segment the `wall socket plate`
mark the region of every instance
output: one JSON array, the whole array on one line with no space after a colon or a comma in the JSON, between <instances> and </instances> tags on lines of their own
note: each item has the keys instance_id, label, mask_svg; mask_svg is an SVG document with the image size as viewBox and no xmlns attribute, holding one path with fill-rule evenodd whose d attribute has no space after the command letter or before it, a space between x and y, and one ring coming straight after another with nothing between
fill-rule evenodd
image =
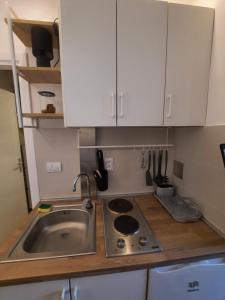
<instances>
[{"instance_id":1,"label":"wall socket plate","mask_svg":"<svg viewBox=\"0 0 225 300\"><path fill-rule=\"evenodd\" d=\"M184 163L179 161L174 160L173 163L173 175L182 180L183 178L184 167Z\"/></svg>"},{"instance_id":2,"label":"wall socket plate","mask_svg":"<svg viewBox=\"0 0 225 300\"><path fill-rule=\"evenodd\" d=\"M108 171L113 171L114 165L114 161L112 157L107 157L109 158L105 158L104 161L105 169Z\"/></svg>"},{"instance_id":3,"label":"wall socket plate","mask_svg":"<svg viewBox=\"0 0 225 300\"><path fill-rule=\"evenodd\" d=\"M46 171L49 173L57 173L62 172L62 163L60 162L47 162L46 165Z\"/></svg>"}]
</instances>

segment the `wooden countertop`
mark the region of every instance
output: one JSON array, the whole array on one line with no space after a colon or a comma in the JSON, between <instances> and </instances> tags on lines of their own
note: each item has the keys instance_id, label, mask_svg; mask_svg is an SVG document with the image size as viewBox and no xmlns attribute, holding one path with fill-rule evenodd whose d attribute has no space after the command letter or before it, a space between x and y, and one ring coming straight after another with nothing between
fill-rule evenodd
<instances>
[{"instance_id":1,"label":"wooden countertop","mask_svg":"<svg viewBox=\"0 0 225 300\"><path fill-rule=\"evenodd\" d=\"M207 225L202 221L194 223L178 223L172 219L166 211L152 195L140 196L135 197L136 200L163 248L162 252L157 253L110 258L105 258L104 234L102 208L102 200L96 200L96 228L97 250L96 254L81 256L41 260L21 262L13 262L0 264L0 286L6 285L26 283L30 282L52 280L66 278L72 278L80 276L94 275L98 274L147 268L186 261L225 255L225 240L216 233ZM15 241L21 234L34 215L34 211L23 223L0 249L0 254L3 254Z\"/></svg>"}]
</instances>

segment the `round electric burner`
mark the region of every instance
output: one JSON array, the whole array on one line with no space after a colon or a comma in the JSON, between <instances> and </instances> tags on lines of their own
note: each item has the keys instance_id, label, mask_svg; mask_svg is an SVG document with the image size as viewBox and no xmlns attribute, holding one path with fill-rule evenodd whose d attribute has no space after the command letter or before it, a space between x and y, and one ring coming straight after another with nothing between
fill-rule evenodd
<instances>
[{"instance_id":1,"label":"round electric burner","mask_svg":"<svg viewBox=\"0 0 225 300\"><path fill-rule=\"evenodd\" d=\"M112 200L111 200L108 205L109 209L114 212L119 213L126 213L132 210L133 208L133 204L129 201L125 199L121 198L116 198Z\"/></svg>"},{"instance_id":2,"label":"round electric burner","mask_svg":"<svg viewBox=\"0 0 225 300\"><path fill-rule=\"evenodd\" d=\"M136 219L130 216L126 215L122 215L118 217L117 217L114 222L114 226L117 231L125 235L131 235L137 232L139 228L139 224Z\"/></svg>"}]
</instances>

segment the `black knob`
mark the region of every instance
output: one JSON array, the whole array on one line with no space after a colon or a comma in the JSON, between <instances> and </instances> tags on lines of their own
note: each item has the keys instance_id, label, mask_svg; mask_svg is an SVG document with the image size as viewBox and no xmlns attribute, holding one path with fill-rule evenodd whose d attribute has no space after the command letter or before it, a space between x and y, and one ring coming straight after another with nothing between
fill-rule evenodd
<instances>
[{"instance_id":1,"label":"black knob","mask_svg":"<svg viewBox=\"0 0 225 300\"><path fill-rule=\"evenodd\" d=\"M145 237L140 237L139 240L139 245L144 246L146 246L147 242L147 238Z\"/></svg>"},{"instance_id":2,"label":"black knob","mask_svg":"<svg viewBox=\"0 0 225 300\"><path fill-rule=\"evenodd\" d=\"M125 240L123 239L118 239L117 243L117 247L121 249L125 247Z\"/></svg>"}]
</instances>

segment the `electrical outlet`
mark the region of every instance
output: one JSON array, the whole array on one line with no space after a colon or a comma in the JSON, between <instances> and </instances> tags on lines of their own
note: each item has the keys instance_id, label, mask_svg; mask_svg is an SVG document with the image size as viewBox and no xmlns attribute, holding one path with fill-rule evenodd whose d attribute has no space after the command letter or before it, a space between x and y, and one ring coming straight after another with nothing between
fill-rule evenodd
<instances>
[{"instance_id":1,"label":"electrical outlet","mask_svg":"<svg viewBox=\"0 0 225 300\"><path fill-rule=\"evenodd\" d=\"M177 178L182 179L183 179L184 163L183 163L179 161L174 160L173 165L173 176L174 174Z\"/></svg>"},{"instance_id":2,"label":"electrical outlet","mask_svg":"<svg viewBox=\"0 0 225 300\"><path fill-rule=\"evenodd\" d=\"M106 158L104 159L105 169L109 171L113 171L113 165L114 163L113 158L109 157L110 158Z\"/></svg>"},{"instance_id":3,"label":"electrical outlet","mask_svg":"<svg viewBox=\"0 0 225 300\"><path fill-rule=\"evenodd\" d=\"M46 165L46 171L49 173L55 173L62 172L62 163L60 162L47 162Z\"/></svg>"}]
</instances>

